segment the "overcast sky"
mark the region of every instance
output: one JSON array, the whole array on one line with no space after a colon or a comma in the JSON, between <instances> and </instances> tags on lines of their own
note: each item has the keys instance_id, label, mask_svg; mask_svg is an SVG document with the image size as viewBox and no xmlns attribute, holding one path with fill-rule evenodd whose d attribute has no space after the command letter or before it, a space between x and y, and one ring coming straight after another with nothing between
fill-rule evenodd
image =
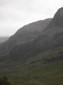
<instances>
[{"instance_id":1,"label":"overcast sky","mask_svg":"<svg viewBox=\"0 0 63 85\"><path fill-rule=\"evenodd\" d=\"M24 25L29 24L27 23L33 22L38 20L42 20L48 18L52 18L58 9L63 6L63 0L0 0L0 36L10 36L14 34L18 29Z\"/></svg>"}]
</instances>

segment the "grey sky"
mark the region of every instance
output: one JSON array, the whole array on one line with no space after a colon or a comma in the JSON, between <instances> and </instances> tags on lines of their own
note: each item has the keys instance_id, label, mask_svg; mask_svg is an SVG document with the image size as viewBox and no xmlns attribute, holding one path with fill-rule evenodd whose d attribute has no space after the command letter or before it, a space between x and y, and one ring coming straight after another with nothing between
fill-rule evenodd
<instances>
[{"instance_id":1,"label":"grey sky","mask_svg":"<svg viewBox=\"0 0 63 85\"><path fill-rule=\"evenodd\" d=\"M59 8L63 6L63 0L0 0L0 36L8 36L9 34L9 36L14 34L18 29L24 25L29 23L32 22L39 20L43 20L44 19L53 17L55 13L58 9Z\"/></svg>"}]
</instances>

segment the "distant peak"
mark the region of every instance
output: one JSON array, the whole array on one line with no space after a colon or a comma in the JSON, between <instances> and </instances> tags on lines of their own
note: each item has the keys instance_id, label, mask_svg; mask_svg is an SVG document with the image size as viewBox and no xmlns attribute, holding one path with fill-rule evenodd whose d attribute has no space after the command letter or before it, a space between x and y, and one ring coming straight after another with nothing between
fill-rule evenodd
<instances>
[{"instance_id":1,"label":"distant peak","mask_svg":"<svg viewBox=\"0 0 63 85\"><path fill-rule=\"evenodd\" d=\"M55 27L59 27L57 26L63 27L63 7L62 7L58 9L54 16L52 20L48 26L48 28Z\"/></svg>"},{"instance_id":2,"label":"distant peak","mask_svg":"<svg viewBox=\"0 0 63 85\"><path fill-rule=\"evenodd\" d=\"M58 9L58 11L63 10L63 7L62 7Z\"/></svg>"},{"instance_id":3,"label":"distant peak","mask_svg":"<svg viewBox=\"0 0 63 85\"><path fill-rule=\"evenodd\" d=\"M59 18L59 17L62 18L63 16L63 7L62 7L60 8L59 8L55 15L56 16Z\"/></svg>"},{"instance_id":4,"label":"distant peak","mask_svg":"<svg viewBox=\"0 0 63 85\"><path fill-rule=\"evenodd\" d=\"M52 23L52 26L63 26L63 7L62 7L60 8L59 8L54 16L54 17L51 23Z\"/></svg>"}]
</instances>

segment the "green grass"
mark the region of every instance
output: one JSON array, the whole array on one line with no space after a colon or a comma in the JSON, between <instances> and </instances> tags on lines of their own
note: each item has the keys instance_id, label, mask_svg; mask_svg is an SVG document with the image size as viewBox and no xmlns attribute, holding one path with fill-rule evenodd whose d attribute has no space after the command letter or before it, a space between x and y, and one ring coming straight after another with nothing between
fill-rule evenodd
<instances>
[{"instance_id":1,"label":"green grass","mask_svg":"<svg viewBox=\"0 0 63 85\"><path fill-rule=\"evenodd\" d=\"M11 83L13 85L63 85L63 60L61 59L59 59L57 58L61 56L59 55L63 55L63 50L58 50L54 51L50 52L52 51L48 51L39 55L39 56L29 58L26 62L22 63L24 62L9 62L11 63L7 62L0 62L0 67L1 65L0 72L0 76L6 75ZM51 62L48 62L48 58L50 60L52 60L52 58L57 59Z\"/></svg>"}]
</instances>

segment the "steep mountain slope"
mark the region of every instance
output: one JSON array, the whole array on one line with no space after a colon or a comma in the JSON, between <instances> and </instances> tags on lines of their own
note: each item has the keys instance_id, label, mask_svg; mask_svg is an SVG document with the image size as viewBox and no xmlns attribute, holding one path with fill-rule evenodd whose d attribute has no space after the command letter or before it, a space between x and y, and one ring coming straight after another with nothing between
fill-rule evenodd
<instances>
[{"instance_id":1,"label":"steep mountain slope","mask_svg":"<svg viewBox=\"0 0 63 85\"><path fill-rule=\"evenodd\" d=\"M15 60L21 60L24 59L22 60L26 59L31 56L31 57L34 56L38 55L43 52L45 51L52 50L50 51L55 50L56 50L60 48L61 50L63 47L63 23L62 25L63 21L62 23L63 17L63 8L60 8L56 13L54 17L50 23L50 24L46 27L47 28L42 31L42 35L41 33L35 40L25 43L21 44L18 44L15 46L14 47L11 51L10 54L13 60L15 57Z\"/></svg>"},{"instance_id":2,"label":"steep mountain slope","mask_svg":"<svg viewBox=\"0 0 63 85\"><path fill-rule=\"evenodd\" d=\"M41 32L41 30L42 32L44 28L45 30L45 28L49 23L51 20L52 19L47 19L45 20L41 21L43 20L35 22L24 26L20 29L12 36L5 42L2 44L0 44L0 55L7 54L9 53L12 48L13 48L15 44L20 43L22 43L30 41L36 38Z\"/></svg>"}]
</instances>

